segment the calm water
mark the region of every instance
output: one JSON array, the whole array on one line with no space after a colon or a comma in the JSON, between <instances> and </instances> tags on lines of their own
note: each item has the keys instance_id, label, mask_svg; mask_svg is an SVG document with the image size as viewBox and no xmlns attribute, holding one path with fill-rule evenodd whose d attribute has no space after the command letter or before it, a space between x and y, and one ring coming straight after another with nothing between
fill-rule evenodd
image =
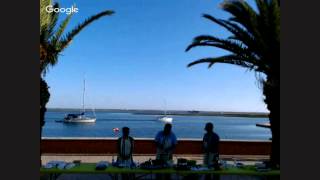
<instances>
[{"instance_id":1,"label":"calm water","mask_svg":"<svg viewBox=\"0 0 320 180\"><path fill-rule=\"evenodd\" d=\"M124 126L130 127L132 137L138 137L153 138L157 132L163 128L163 123L157 121L158 115L145 115L126 113L96 112L97 121L93 124L70 124L58 122L54 120L62 120L64 116L67 112L54 112L50 111L46 113L46 123L43 129L43 137L116 137L120 135L115 133L111 130L116 127L120 128ZM204 127L205 123L210 122L214 123L215 127L215 131L219 134L221 139L260 140L268 140L271 136L270 130L266 128L256 127L256 123L264 123L268 122L268 118L257 118L235 117L205 116L173 116L173 130L178 138L202 138L204 131Z\"/></svg>"}]
</instances>

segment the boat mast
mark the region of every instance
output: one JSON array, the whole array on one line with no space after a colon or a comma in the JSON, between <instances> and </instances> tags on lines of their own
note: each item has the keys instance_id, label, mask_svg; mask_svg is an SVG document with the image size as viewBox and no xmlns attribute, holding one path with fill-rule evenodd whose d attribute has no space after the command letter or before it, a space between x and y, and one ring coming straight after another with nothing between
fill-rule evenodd
<instances>
[{"instance_id":1,"label":"boat mast","mask_svg":"<svg viewBox=\"0 0 320 180\"><path fill-rule=\"evenodd\" d=\"M164 100L165 106L165 111L164 112L166 117L167 113L167 106L166 99Z\"/></svg>"},{"instance_id":2,"label":"boat mast","mask_svg":"<svg viewBox=\"0 0 320 180\"><path fill-rule=\"evenodd\" d=\"M85 79L84 77L84 82L83 91L83 95L82 104L83 108L82 106L83 112L84 114L85 110L85 103L84 105L85 101Z\"/></svg>"}]
</instances>

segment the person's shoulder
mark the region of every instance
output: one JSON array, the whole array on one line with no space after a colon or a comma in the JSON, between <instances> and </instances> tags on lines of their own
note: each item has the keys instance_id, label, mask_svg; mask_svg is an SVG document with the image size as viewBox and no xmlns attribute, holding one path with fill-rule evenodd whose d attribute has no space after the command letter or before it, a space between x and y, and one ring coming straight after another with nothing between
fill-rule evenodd
<instances>
[{"instance_id":1,"label":"person's shoulder","mask_svg":"<svg viewBox=\"0 0 320 180\"><path fill-rule=\"evenodd\" d=\"M134 138L130 136L129 137L129 138L132 142L134 139Z\"/></svg>"},{"instance_id":2,"label":"person's shoulder","mask_svg":"<svg viewBox=\"0 0 320 180\"><path fill-rule=\"evenodd\" d=\"M219 139L220 139L219 135L217 133L213 132L213 135Z\"/></svg>"},{"instance_id":3,"label":"person's shoulder","mask_svg":"<svg viewBox=\"0 0 320 180\"><path fill-rule=\"evenodd\" d=\"M156 134L155 139L156 139L160 138L162 135L162 131L160 131Z\"/></svg>"},{"instance_id":4,"label":"person's shoulder","mask_svg":"<svg viewBox=\"0 0 320 180\"><path fill-rule=\"evenodd\" d=\"M176 137L175 133L171 132L171 137L175 139L176 139Z\"/></svg>"}]
</instances>

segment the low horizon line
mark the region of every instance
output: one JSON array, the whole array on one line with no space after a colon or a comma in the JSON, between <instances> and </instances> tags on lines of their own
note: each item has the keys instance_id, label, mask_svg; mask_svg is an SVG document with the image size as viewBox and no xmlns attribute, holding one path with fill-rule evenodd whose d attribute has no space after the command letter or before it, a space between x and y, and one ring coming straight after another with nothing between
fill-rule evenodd
<instances>
[{"instance_id":1,"label":"low horizon line","mask_svg":"<svg viewBox=\"0 0 320 180\"><path fill-rule=\"evenodd\" d=\"M269 112L257 111L223 111L205 110L173 110L169 110L167 109L166 111L184 111L188 112L192 111L205 112L209 112L226 113L258 113L269 114ZM163 109L140 109L122 108L93 108L96 110L117 110L134 111L164 111ZM83 108L67 108L51 107L47 107L48 111L50 109L57 109L64 110L62 109L73 110L80 110ZM93 109L91 108L84 108L87 110Z\"/></svg>"}]
</instances>

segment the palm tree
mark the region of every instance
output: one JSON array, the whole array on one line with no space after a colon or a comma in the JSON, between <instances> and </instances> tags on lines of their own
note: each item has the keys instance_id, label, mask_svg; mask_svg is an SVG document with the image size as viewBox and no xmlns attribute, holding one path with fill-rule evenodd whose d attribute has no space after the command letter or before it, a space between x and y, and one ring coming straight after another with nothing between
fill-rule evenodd
<instances>
[{"instance_id":1,"label":"palm tree","mask_svg":"<svg viewBox=\"0 0 320 180\"><path fill-rule=\"evenodd\" d=\"M50 5L51 4L51 0L40 0L40 30L41 32L41 28L45 26L50 22L50 18L49 13L46 12L46 6Z\"/></svg>"},{"instance_id":2,"label":"palm tree","mask_svg":"<svg viewBox=\"0 0 320 180\"><path fill-rule=\"evenodd\" d=\"M114 13L113 11L107 10L102 12L101 12L88 18L83 22L79 24L69 32L63 35L65 30L73 15L73 14L68 15L60 24L57 28L57 24L56 26L60 14L54 12L50 13L49 15L50 23L44 24L40 30L40 66L41 74L45 75L46 70L51 66L55 66L58 61L58 57L61 52L69 45L75 36L81 32L82 30L93 22L104 16L110 15ZM59 4L55 3L53 7L55 8L59 8Z\"/></svg>"},{"instance_id":3,"label":"palm tree","mask_svg":"<svg viewBox=\"0 0 320 180\"><path fill-rule=\"evenodd\" d=\"M231 53L229 54L217 57L211 57L199 59L187 65L188 67L202 63L208 63L208 68L217 63L223 63L237 65L254 71L259 75L264 74L266 78L258 78L263 86L263 93L265 97L264 101L269 111L269 119L271 127L272 139L272 144L270 162L273 167L278 167L280 164L280 82L280 0L255 0L257 7L257 12L246 2L242 0L230 0L222 3L222 9L232 15L227 20L219 19L204 13L203 17L221 26L230 32L230 36L224 39L208 35L202 35L195 37L192 43L187 47L186 52L193 48L203 46L221 48Z\"/></svg>"},{"instance_id":4,"label":"palm tree","mask_svg":"<svg viewBox=\"0 0 320 180\"><path fill-rule=\"evenodd\" d=\"M41 5L40 8L40 71L40 92L41 90L40 99L40 136L41 138L42 128L44 124L44 117L46 110L46 105L50 97L49 88L47 84L43 78L49 68L57 64L60 53L69 46L75 36L79 34L82 30L93 22L104 16L112 15L115 12L107 10L91 16L68 32L64 32L73 15L74 14L70 14L57 26L57 22L59 18L59 14L54 12L50 13L43 10L44 7L51 4L51 0L40 0ZM54 2L53 7L55 8L59 8L59 4Z\"/></svg>"}]
</instances>

